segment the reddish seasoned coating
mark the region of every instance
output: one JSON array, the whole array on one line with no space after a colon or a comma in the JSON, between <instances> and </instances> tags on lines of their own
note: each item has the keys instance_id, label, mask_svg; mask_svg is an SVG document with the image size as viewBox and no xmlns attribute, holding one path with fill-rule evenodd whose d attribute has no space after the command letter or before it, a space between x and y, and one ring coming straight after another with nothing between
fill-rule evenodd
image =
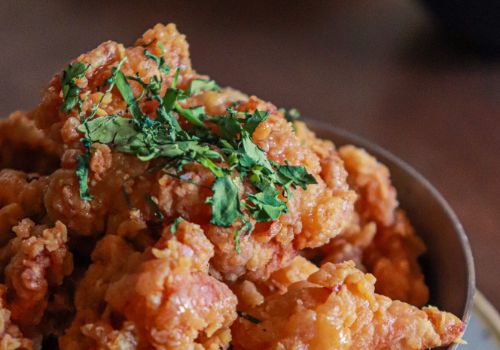
<instances>
[{"instance_id":1,"label":"reddish seasoned coating","mask_svg":"<svg viewBox=\"0 0 500 350\"><path fill-rule=\"evenodd\" d=\"M354 268L353 262L334 265L328 262L317 272L312 274L306 281L298 282L290 286L288 292L283 295L272 295L261 305L247 312L259 322L253 322L241 317L233 324L234 349L277 349L366 350L416 350L448 345L460 337L465 325L454 316L431 307L420 310L415 307L374 293L375 278L369 274L364 274Z\"/></svg>"},{"instance_id":2,"label":"reddish seasoned coating","mask_svg":"<svg viewBox=\"0 0 500 350\"><path fill-rule=\"evenodd\" d=\"M42 173L49 173L58 167L60 155L59 147L56 143L47 137L43 131L37 128L34 121L29 118L25 112L17 111L10 115L7 119L0 120L0 169L7 168L11 168Z\"/></svg>"},{"instance_id":3,"label":"reddish seasoned coating","mask_svg":"<svg viewBox=\"0 0 500 350\"><path fill-rule=\"evenodd\" d=\"M395 188L391 185L389 170L363 149L348 145L340 148L339 153L344 162L345 167L349 175L348 178L349 184L355 189L359 196L356 206L357 211L363 219L374 220L378 223L386 226L391 224L394 220L394 211L398 205Z\"/></svg>"},{"instance_id":4,"label":"reddish seasoned coating","mask_svg":"<svg viewBox=\"0 0 500 350\"><path fill-rule=\"evenodd\" d=\"M378 293L385 295L393 299L401 300L416 306L423 306L429 301L429 291L426 285L423 274L418 263L418 257L424 253L426 249L422 241L416 234L408 219L402 210L397 210L394 224L388 227L381 227L377 233L373 242L368 247L365 252L363 260L369 271L375 275L377 279L376 288Z\"/></svg>"},{"instance_id":5,"label":"reddish seasoned coating","mask_svg":"<svg viewBox=\"0 0 500 350\"><path fill-rule=\"evenodd\" d=\"M119 225L129 235L138 234L142 242L149 240L141 230L127 230L121 221L131 218L131 211L123 199L123 187L128 194L131 205L140 212L136 221L148 225L157 221L144 195L148 195L156 201L164 217L164 224L168 224L180 216L201 226L216 249L211 264L224 280L233 281L242 276L252 280L264 280L274 271L288 264L300 249L318 247L341 232L351 220L355 195L347 184L345 171L340 171L341 161L334 147L330 145L327 156L322 159L308 146L317 139L310 131L302 140L274 105L229 89L203 92L181 102L185 106L204 105L208 113L223 113L234 101L239 111L253 112L257 109L269 112L269 118L258 126L252 136L255 142L266 154L268 159L282 164L303 165L316 179L319 184L293 190L293 197L288 202L288 212L272 223L258 223L252 235L245 235L241 241L241 255L235 252L232 234L242 224L238 222L228 229L210 224L210 206L206 203L214 178L210 171L200 165L187 165L179 172L174 169L169 176L160 170L144 172L155 162L142 162L131 156L126 156L104 145L94 143L91 147L89 186L93 201L80 200L78 181L75 175L76 157L84 151L80 142L81 134L75 129L81 124L75 109L67 114L60 111L62 101L60 73L51 82L39 107L29 114L46 137L60 147L62 169L57 170L49 177L44 202L50 221L61 220L74 234L96 237L106 231L116 233L108 228ZM115 89L106 95L97 89L110 76L112 68L125 58L121 68L126 75L139 75L145 82L160 74L163 78L161 93L171 84L176 68L181 69L177 86L185 89L194 78L204 78L192 70L189 59L188 46L184 36L178 33L174 25L157 25L136 42L136 46L128 48L113 42L104 43L94 50L79 57L77 61L90 65L83 78L76 80L83 101L81 113L90 113L92 106L102 100L95 116L117 114L130 115L120 93ZM144 55L144 45L155 55L162 56L170 68L168 75L160 71L154 61ZM158 101L143 99L138 102L144 113L153 116ZM131 80L130 86L137 97L143 88ZM176 116L183 126L187 123L182 117Z\"/></svg>"},{"instance_id":6,"label":"reddish seasoned coating","mask_svg":"<svg viewBox=\"0 0 500 350\"><path fill-rule=\"evenodd\" d=\"M192 80L209 78L192 70L187 41L174 25L157 25L148 31L130 48L109 40L71 62L86 71L62 87L69 70L57 74L44 91L40 105L30 112L15 112L0 125L0 349L27 349L58 345L61 350L206 349L414 349L451 343L460 335L464 325L453 316L433 308L419 309L374 293L374 283L378 292L416 304L423 304L429 296L417 260L424 248L397 202L387 168L363 150L348 145L338 151L332 142L320 139L301 122L288 122L283 112L270 103L229 88L198 92ZM119 151L116 143L82 134L79 128L86 119L115 115L141 122L141 137L163 139L163 130L149 129L149 119L169 113L193 139L210 129L211 138L227 131L219 124L225 114L232 113L248 127L251 118L267 115L250 133L253 144L242 131L231 141L256 145L263 152L237 149L238 165L213 159L214 164L230 174L243 199L267 184L259 179L262 161L279 181L287 210L274 211L267 194L260 204L274 220L249 215L258 208L248 201L232 205L253 225L253 231L236 236L244 221L240 216L228 227L217 226L212 216L214 175L195 151L173 167L164 156L147 161ZM319 251L326 255L325 261L338 262L353 258L358 266L373 272L380 281L355 269L353 263L317 266L305 256ZM190 97L178 98L170 112L159 102L173 82ZM133 98L121 96L125 86L110 78L119 65L141 110L136 110ZM179 108L204 107L205 113L197 124L178 113ZM247 177L242 158L256 152L260 159ZM68 89L78 94L78 104L66 112ZM264 321L258 325L238 316L237 310ZM160 96L151 97L143 84L156 84ZM219 153L222 140L210 144L210 151ZM81 199L87 184L90 198ZM105 126L100 132L115 134ZM284 168L294 174L278 174ZM176 143L184 133L178 130ZM294 188L301 181L308 186Z\"/></svg>"},{"instance_id":7,"label":"reddish seasoned coating","mask_svg":"<svg viewBox=\"0 0 500 350\"><path fill-rule=\"evenodd\" d=\"M93 262L79 286L76 295L77 314L72 326L60 341L61 349L87 349L92 347L114 349L121 349L120 344L125 341L130 348L145 349L205 349L227 348L231 339L229 327L236 317L236 298L225 284L208 275L209 260L213 255L213 248L198 225L181 221L174 236L170 233L171 227L166 228L160 241L152 248L148 249L143 253L136 251L118 236L108 235L98 244L93 254Z\"/></svg>"},{"instance_id":8,"label":"reddish seasoned coating","mask_svg":"<svg viewBox=\"0 0 500 350\"><path fill-rule=\"evenodd\" d=\"M340 148L339 153L344 161L348 174L348 181L358 194L358 199L355 205L357 214L349 227L321 250L326 254L323 261L338 262L349 260L354 260L360 268L365 269L377 277L376 290L380 294L418 306L422 306L426 304L429 298L429 292L422 272L418 263L418 259L425 251L425 245L417 235L406 215L398 206L395 190L391 182L388 169L375 158L362 149L349 145Z\"/></svg>"},{"instance_id":9,"label":"reddish seasoned coating","mask_svg":"<svg viewBox=\"0 0 500 350\"><path fill-rule=\"evenodd\" d=\"M35 173L27 173L20 171L9 169L0 169L0 188L2 189L0 192L0 206L4 206L9 204L16 203L20 205L27 216L38 215L44 214L45 210L43 203L43 195L47 188L47 177L41 176Z\"/></svg>"},{"instance_id":10,"label":"reddish seasoned coating","mask_svg":"<svg viewBox=\"0 0 500 350\"><path fill-rule=\"evenodd\" d=\"M333 239L326 245L320 249L323 256L322 263L329 262L334 263L338 263L350 260L354 261L357 268L366 271L363 260L366 248L371 245L377 231L377 225L373 222L369 222L364 224L360 222L359 215L355 215L351 224L339 235ZM379 291L381 294L385 294Z\"/></svg>"},{"instance_id":11,"label":"reddish seasoned coating","mask_svg":"<svg viewBox=\"0 0 500 350\"><path fill-rule=\"evenodd\" d=\"M69 275L73 271L72 256L66 245L67 239L66 227L58 221L52 229L42 225L37 226L29 219L24 219L14 229L16 235L2 251L3 258L9 257L7 266L5 268L4 275L9 294L8 307L11 312L11 318L24 330L30 330L39 324L47 307L49 296L49 288L57 287L61 285L65 276Z\"/></svg>"},{"instance_id":12,"label":"reddish seasoned coating","mask_svg":"<svg viewBox=\"0 0 500 350\"><path fill-rule=\"evenodd\" d=\"M5 299L6 298L7 286L0 284L0 349L5 350L31 350L33 347L32 341L28 338L24 337L18 326L12 322L11 317L11 311L7 307Z\"/></svg>"}]
</instances>

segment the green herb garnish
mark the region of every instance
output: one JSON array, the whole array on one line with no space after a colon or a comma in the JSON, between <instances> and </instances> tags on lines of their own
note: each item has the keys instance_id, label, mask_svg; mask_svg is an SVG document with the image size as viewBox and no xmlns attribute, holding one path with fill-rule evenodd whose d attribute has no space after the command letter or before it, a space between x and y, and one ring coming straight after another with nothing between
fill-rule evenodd
<instances>
[{"instance_id":1,"label":"green herb garnish","mask_svg":"<svg viewBox=\"0 0 500 350\"><path fill-rule=\"evenodd\" d=\"M91 145L96 142L108 145L116 151L133 155L143 161L149 161L161 158L165 160L154 163L149 169L162 169L165 173L180 179L184 165L191 163L198 163L210 171L216 178L211 186L212 194L207 200L211 207L211 224L223 227L237 227L233 233L235 248L239 254L241 237L245 234L250 234L253 228L251 221L264 222L276 220L287 211L287 200L291 195L291 188L299 187L305 189L307 185L317 183L303 166L294 166L287 163L278 164L269 160L265 152L253 141L252 136L258 126L268 118L269 113L264 111L242 112L235 110L237 104L228 108L226 114L217 116L207 116L204 106L183 107L182 101L201 92L221 89L213 80L194 79L186 90L177 89L180 69L176 70L171 84L162 96L163 78L171 71L162 56L157 56L145 48L144 55L158 65L160 75L151 77L147 82L138 75L126 76L121 70L125 57L111 70L111 75L106 81L107 87L106 94L116 87L127 105L128 115L111 115L94 117L102 99L93 107L90 116L81 116L82 124L76 129L83 134L82 142L86 152L78 157L76 173L80 184L80 195L82 200L91 200L88 185L88 170L91 154ZM82 64L76 67L70 66L66 69L63 79L65 83L68 100L66 104L69 110L82 101L78 100L79 90L73 80L84 75L86 66ZM144 198L158 221L166 220L157 203L149 193L145 193ZM155 117L147 116L140 108L143 100L158 101ZM134 95L129 81L139 84L142 90L139 96ZM181 128L177 118L183 118L191 124L187 129ZM178 217L171 225L172 234L176 232L177 226L183 219ZM298 114L291 110L285 113L293 118ZM243 183L247 192L243 191Z\"/></svg>"},{"instance_id":2,"label":"green herb garnish","mask_svg":"<svg viewBox=\"0 0 500 350\"><path fill-rule=\"evenodd\" d=\"M91 144L83 140L85 151L85 153L76 157L77 162L76 167L76 175L79 181L79 190L80 198L87 201L93 199L89 192L88 183L88 177L91 154L90 151Z\"/></svg>"},{"instance_id":3,"label":"green herb garnish","mask_svg":"<svg viewBox=\"0 0 500 350\"><path fill-rule=\"evenodd\" d=\"M262 321L257 318L246 313L241 311L237 311L238 316L247 320L255 324L260 324Z\"/></svg>"},{"instance_id":4,"label":"green herb garnish","mask_svg":"<svg viewBox=\"0 0 500 350\"><path fill-rule=\"evenodd\" d=\"M144 198L152 211L153 211L153 215L160 221L162 221L164 220L164 216L159 207L158 204L149 193L144 193Z\"/></svg>"},{"instance_id":5,"label":"green herb garnish","mask_svg":"<svg viewBox=\"0 0 500 350\"><path fill-rule=\"evenodd\" d=\"M85 73L89 66L81 62L76 62L67 66L63 73L61 81L63 96L63 103L61 107L61 112L69 112L78 103L80 88L76 85L75 80L80 79L84 77Z\"/></svg>"},{"instance_id":6,"label":"green herb garnish","mask_svg":"<svg viewBox=\"0 0 500 350\"><path fill-rule=\"evenodd\" d=\"M193 79L195 80L192 80L189 87L187 91L187 93L189 96L198 94L204 91L216 91L220 90L220 88L214 80Z\"/></svg>"},{"instance_id":7,"label":"green herb garnish","mask_svg":"<svg viewBox=\"0 0 500 350\"><path fill-rule=\"evenodd\" d=\"M240 202L238 188L237 184L234 181L229 175L225 175L216 179L212 187L213 194L212 197L207 198L207 203L210 203L212 208L211 222L212 224L224 227L229 227L238 217L242 216L240 209Z\"/></svg>"},{"instance_id":8,"label":"green herb garnish","mask_svg":"<svg viewBox=\"0 0 500 350\"><path fill-rule=\"evenodd\" d=\"M299 119L300 119L301 115L300 111L298 109L294 108L288 109L288 110L284 108L280 108L279 111L283 113L288 122L293 122Z\"/></svg>"},{"instance_id":9,"label":"green herb garnish","mask_svg":"<svg viewBox=\"0 0 500 350\"><path fill-rule=\"evenodd\" d=\"M178 226L182 221L186 221L181 217L179 217L175 219L171 226L170 230L172 234L176 234L178 227Z\"/></svg>"}]
</instances>

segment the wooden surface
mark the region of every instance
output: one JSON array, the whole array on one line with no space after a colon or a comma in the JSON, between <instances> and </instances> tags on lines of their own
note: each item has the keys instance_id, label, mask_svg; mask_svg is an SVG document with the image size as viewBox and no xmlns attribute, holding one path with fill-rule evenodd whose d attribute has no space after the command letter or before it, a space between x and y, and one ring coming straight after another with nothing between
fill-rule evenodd
<instances>
[{"instance_id":1,"label":"wooden surface","mask_svg":"<svg viewBox=\"0 0 500 350\"><path fill-rule=\"evenodd\" d=\"M68 60L108 39L131 43L147 28L157 22L176 22L180 30L188 35L194 64L197 70L208 74L223 84L228 84L286 107L296 106L308 117L323 120L361 135L385 147L417 168L444 194L461 219L469 235L475 256L479 287L496 306L500 309L500 258L498 241L500 218L500 62L482 60L463 49L452 48L432 27L428 16L415 2L407 0L360 1L346 0L333 2L295 2L277 1L253 2L249 5L228 1L187 2L179 1L85 1L84 5L76 1L2 1L0 5L0 42L2 46L0 57L0 115L5 116L13 110L31 108L37 103L40 89Z\"/></svg>"}]
</instances>

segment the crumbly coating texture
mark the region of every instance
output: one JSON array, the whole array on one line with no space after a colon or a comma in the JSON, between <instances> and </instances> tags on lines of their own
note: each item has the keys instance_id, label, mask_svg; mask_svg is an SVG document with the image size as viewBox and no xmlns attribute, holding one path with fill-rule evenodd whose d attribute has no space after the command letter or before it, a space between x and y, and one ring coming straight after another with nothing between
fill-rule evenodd
<instances>
[{"instance_id":1,"label":"crumbly coating texture","mask_svg":"<svg viewBox=\"0 0 500 350\"><path fill-rule=\"evenodd\" d=\"M149 164L117 152L104 145L93 144L90 165L90 192L95 199L91 201L82 201L79 197L78 183L75 176L76 156L82 153L81 134L75 129L81 124L76 110L66 113L60 111L62 100L60 73L51 81L38 108L27 114L28 121L34 121L39 133L56 146L56 150L61 156L61 167L49 176L44 202L48 218L52 221L60 220L75 234L96 237L104 232L117 233L109 229L130 215L122 194L122 187L125 186L133 206L139 210L145 224L154 220L153 214L142 194L146 192L156 199L167 224L180 216L203 227L216 252L211 264L226 281L234 281L242 276L255 281L267 279L272 272L288 264L300 249L317 247L326 243L346 227L353 213L354 193L347 184L347 174L334 146L330 143L325 157L320 158L310 146L317 139L312 132L301 138L274 105L229 89L204 92L182 102L186 106L204 104L208 113L219 114L237 100L237 109L241 111L263 110L270 113L269 118L258 126L253 135L254 141L266 154L270 160L283 164L302 165L316 178L318 184L293 190L293 198L288 201L288 212L272 223L258 223L252 235L244 236L241 243L241 254L237 254L231 236L240 223L236 223L229 229L210 224L210 206L205 202L211 194L210 187L214 180L213 175L202 166L186 166L180 174L187 182L165 175L161 170L144 173ZM88 96L80 109L88 114L93 106L104 94L96 89L110 76L111 70L124 56L128 57L122 67L123 73L131 75L137 74L146 82L156 75L163 74L162 94L171 83L176 68L181 68L177 87L186 88L192 79L203 77L191 69L186 38L177 32L174 25L158 25L145 33L136 46L128 48L113 42L105 42L93 51L81 56L76 60L90 65L83 78L77 80L81 96ZM97 115L127 114L126 104L115 88L102 101ZM145 56L143 44L162 43L165 62L171 66L169 74L160 73L155 62ZM157 101L140 100L140 108L147 114L154 114ZM134 93L139 96L142 88L138 83L130 82ZM151 45L147 47L153 54L162 55L158 45ZM136 232L128 232L129 238ZM187 123L180 117L180 123Z\"/></svg>"},{"instance_id":2,"label":"crumbly coating texture","mask_svg":"<svg viewBox=\"0 0 500 350\"><path fill-rule=\"evenodd\" d=\"M92 256L93 263L89 267L76 292L76 315L72 325L59 342L63 349L86 349L91 348L120 349L124 348L141 349L210 349L227 348L231 339L229 331L229 327L236 317L236 298L225 284L208 275L209 260L213 255L213 247L197 224L181 222L175 235L170 234L170 227L166 228L162 237L155 246L143 252L137 251L117 235L108 235L99 242Z\"/></svg>"},{"instance_id":3,"label":"crumbly coating texture","mask_svg":"<svg viewBox=\"0 0 500 350\"><path fill-rule=\"evenodd\" d=\"M321 248L323 262L331 262L336 263L351 260L355 262L358 268L371 273L377 278L376 287L377 292L383 295L421 307L429 301L429 292L424 276L418 263L418 258L425 252L426 247L413 228L404 211L399 208L396 196L396 191L391 181L388 169L375 158L363 149L349 145L339 148L339 155L344 161L348 176L348 182L356 190L358 197L355 205L356 212L351 223L343 232Z\"/></svg>"},{"instance_id":4,"label":"crumbly coating texture","mask_svg":"<svg viewBox=\"0 0 500 350\"><path fill-rule=\"evenodd\" d=\"M13 168L28 171L37 171L43 173L49 173L58 167L59 159L60 155L57 143L47 137L43 131L37 128L34 121L27 116L25 112L19 111L15 111L7 120L0 122L0 169L7 168Z\"/></svg>"},{"instance_id":5,"label":"crumbly coating texture","mask_svg":"<svg viewBox=\"0 0 500 350\"><path fill-rule=\"evenodd\" d=\"M291 324L300 335L292 341L278 331L284 322L275 314L277 331L263 336L258 332L247 335L246 321L237 315L237 311L258 312L269 305L296 304L303 294L322 309L317 315L332 313L346 301L356 306L345 311L343 320L334 328L325 326L330 338L342 337L344 329L353 327L346 320L371 317L381 324L368 335L352 329L367 345L377 339L396 344L402 341L397 335L407 336L406 323L413 324L401 315L416 315L422 327L430 331L426 314L442 327L433 327L435 334L415 333L412 342L397 349L415 349L414 344L447 343L457 336L456 320L434 309L419 311L403 303L391 303L388 298L355 292L355 285L373 289L374 279L353 269L351 265L327 266L321 270L306 258L305 250L323 250L335 262L351 259L381 277L377 288L383 293L420 305L422 298L409 298L408 293L422 290L423 278L416 260L423 247L404 214L395 212L397 204L388 171L368 154L345 147L339 152L332 142L319 139L301 122L289 123L275 105L229 88L201 92L181 102L184 108L203 105L208 115L222 115L230 105L242 112L266 111L270 115L252 134L253 141L264 151L268 159L280 164L302 165L318 183L291 190L292 196L287 199L287 212L272 222L254 222L253 233L241 236L240 253L235 250L233 234L241 222L226 228L210 224L211 206L207 203L214 175L200 164L188 164L168 175L155 166L159 160L146 162L99 143L92 144L89 171L90 201L81 200L76 173L77 157L84 152L78 127L82 122L77 111L63 112L62 73L58 73L50 82L38 107L28 112L15 112L0 124L0 349L54 348L69 349L228 349L232 344L240 348L265 348L265 344L277 344L283 340L294 346L298 338L316 337L308 322L311 310L290 319ZM130 116L125 102L116 87L106 94L101 88L121 59L126 58L121 68L125 75L137 75L145 82L162 75L161 95L170 86L178 69L177 87L185 90L193 79L207 79L192 69L186 38L172 25L158 25L147 31L131 48L110 40L74 60L89 65L84 77L74 82L79 87L80 109L87 116L99 101L96 117L114 114ZM139 105L143 114L153 117L158 104L156 100L140 99ZM161 56L172 69L166 74L144 52L145 46L154 55ZM130 85L135 96L141 95L143 88L131 80ZM405 320L403 328L394 328L390 323L399 317ZM164 218L159 218L144 194L148 194ZM340 296L330 283L345 286L346 292ZM391 310L393 316L381 317L375 310ZM173 221L180 217L184 219L173 234ZM174 115L184 128L190 125L182 116ZM316 299L317 294L337 300L332 302ZM393 274L401 280L399 286L391 283ZM243 183L242 193L251 190L249 183ZM316 348L328 348L315 339Z\"/></svg>"},{"instance_id":6,"label":"crumbly coating texture","mask_svg":"<svg viewBox=\"0 0 500 350\"><path fill-rule=\"evenodd\" d=\"M374 293L375 278L369 274L364 274L355 268L352 262L334 265L330 263L323 265L319 271L311 275L307 280L293 284L284 295L272 295L261 305L249 310L249 314L261 322L255 323L240 317L232 326L235 349L352 349L392 350L409 349L422 349L448 345L461 335L464 326L459 319L448 313L441 312L431 307L420 310L415 307Z\"/></svg>"},{"instance_id":7,"label":"crumbly coating texture","mask_svg":"<svg viewBox=\"0 0 500 350\"><path fill-rule=\"evenodd\" d=\"M5 350L31 350L33 347L33 342L28 338L24 336L17 325L12 322L11 317L11 312L8 308L6 304L5 295L6 297L7 287L4 285L0 284L0 349Z\"/></svg>"},{"instance_id":8,"label":"crumbly coating texture","mask_svg":"<svg viewBox=\"0 0 500 350\"><path fill-rule=\"evenodd\" d=\"M51 334L54 330L45 326L52 321L46 311L50 300L54 300L55 290L62 285L64 278L70 275L73 270L73 264L72 255L67 246L67 229L61 222L56 222L53 228L42 225L37 225L29 219L24 219L12 229L16 234L1 251L2 260L5 265L3 276L8 298L5 302L5 306L10 312L9 317L25 334L35 337Z\"/></svg>"}]
</instances>

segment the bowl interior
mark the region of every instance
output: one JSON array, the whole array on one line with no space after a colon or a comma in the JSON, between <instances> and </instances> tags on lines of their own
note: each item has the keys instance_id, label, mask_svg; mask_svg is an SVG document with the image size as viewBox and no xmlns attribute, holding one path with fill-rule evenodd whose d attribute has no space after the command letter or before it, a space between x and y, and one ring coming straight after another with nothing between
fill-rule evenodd
<instances>
[{"instance_id":1,"label":"bowl interior","mask_svg":"<svg viewBox=\"0 0 500 350\"><path fill-rule=\"evenodd\" d=\"M431 296L430 304L453 313L462 318L463 322L468 322L475 290L475 279L473 259L467 237L458 219L447 203L435 188L421 175L410 166L380 147L347 132L322 123L308 120L308 124L320 137L331 140L338 146L346 144L351 144L362 147L372 154L389 168L393 183L398 192L398 200L427 246L427 251L421 259L422 265ZM456 349L455 345L448 349Z\"/></svg>"}]
</instances>

